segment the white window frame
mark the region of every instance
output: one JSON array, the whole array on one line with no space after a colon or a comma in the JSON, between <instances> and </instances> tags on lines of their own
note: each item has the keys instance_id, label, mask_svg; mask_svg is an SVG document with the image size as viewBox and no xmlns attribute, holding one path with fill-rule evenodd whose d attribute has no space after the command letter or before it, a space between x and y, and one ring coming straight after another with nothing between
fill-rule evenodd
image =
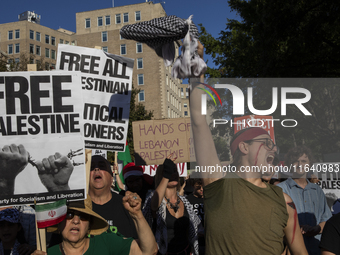
<instances>
[{"instance_id":1,"label":"white window frame","mask_svg":"<svg viewBox=\"0 0 340 255\"><path fill-rule=\"evenodd\" d=\"M106 26L111 25L111 16L110 15L106 15L105 18L105 24ZM107 22L108 21L110 22Z\"/></svg>"},{"instance_id":2,"label":"white window frame","mask_svg":"<svg viewBox=\"0 0 340 255\"><path fill-rule=\"evenodd\" d=\"M13 40L13 30L9 30L11 31L8 31L8 40Z\"/></svg>"},{"instance_id":3,"label":"white window frame","mask_svg":"<svg viewBox=\"0 0 340 255\"><path fill-rule=\"evenodd\" d=\"M13 44L9 44L7 48L8 55L9 54L13 54Z\"/></svg>"},{"instance_id":4,"label":"white window frame","mask_svg":"<svg viewBox=\"0 0 340 255\"><path fill-rule=\"evenodd\" d=\"M141 21L141 11L136 11L135 14L135 21ZM139 14L139 19L137 19L137 14Z\"/></svg>"},{"instance_id":5,"label":"white window frame","mask_svg":"<svg viewBox=\"0 0 340 255\"><path fill-rule=\"evenodd\" d=\"M103 46L102 49L104 52L108 52L108 46Z\"/></svg>"},{"instance_id":6,"label":"white window frame","mask_svg":"<svg viewBox=\"0 0 340 255\"><path fill-rule=\"evenodd\" d=\"M90 28L91 26L91 19L90 18L86 18L85 21L85 28ZM86 22L89 22L89 26L87 26L88 23Z\"/></svg>"},{"instance_id":7,"label":"white window frame","mask_svg":"<svg viewBox=\"0 0 340 255\"><path fill-rule=\"evenodd\" d=\"M115 16L115 20L116 24L121 24L122 23L121 20L121 14L116 14ZM119 21L118 23L118 19L119 17Z\"/></svg>"},{"instance_id":8,"label":"white window frame","mask_svg":"<svg viewBox=\"0 0 340 255\"><path fill-rule=\"evenodd\" d=\"M120 47L120 54L122 55L126 55L127 53L127 51L126 44L121 44ZM124 49L125 53L123 51Z\"/></svg>"},{"instance_id":9,"label":"white window frame","mask_svg":"<svg viewBox=\"0 0 340 255\"><path fill-rule=\"evenodd\" d=\"M98 27L103 26L103 18L104 17L100 16L98 17L97 18L97 25ZM100 23L101 21L101 25Z\"/></svg>"},{"instance_id":10,"label":"white window frame","mask_svg":"<svg viewBox=\"0 0 340 255\"><path fill-rule=\"evenodd\" d=\"M145 91L144 90L140 90L140 92L138 94L138 101L140 102L144 102L145 100ZM143 99L141 100L140 96L141 98L141 95L143 95Z\"/></svg>"},{"instance_id":11,"label":"white window frame","mask_svg":"<svg viewBox=\"0 0 340 255\"><path fill-rule=\"evenodd\" d=\"M15 39L20 39L20 29L16 29L15 32Z\"/></svg>"},{"instance_id":12,"label":"white window frame","mask_svg":"<svg viewBox=\"0 0 340 255\"><path fill-rule=\"evenodd\" d=\"M123 13L123 23L128 23L129 21L129 13ZM127 16L127 20L125 20L126 18Z\"/></svg>"},{"instance_id":13,"label":"white window frame","mask_svg":"<svg viewBox=\"0 0 340 255\"><path fill-rule=\"evenodd\" d=\"M40 32L36 32L36 41L42 42L41 41L41 33ZM39 36L39 40L38 38Z\"/></svg>"},{"instance_id":14,"label":"white window frame","mask_svg":"<svg viewBox=\"0 0 340 255\"><path fill-rule=\"evenodd\" d=\"M51 36L51 45L55 46L56 44L56 38L53 36Z\"/></svg>"},{"instance_id":15,"label":"white window frame","mask_svg":"<svg viewBox=\"0 0 340 255\"><path fill-rule=\"evenodd\" d=\"M45 42L46 44L50 44L50 36L45 34Z\"/></svg>"},{"instance_id":16,"label":"white window frame","mask_svg":"<svg viewBox=\"0 0 340 255\"><path fill-rule=\"evenodd\" d=\"M45 56L46 58L50 58L50 49L49 48L45 48Z\"/></svg>"},{"instance_id":17,"label":"white window frame","mask_svg":"<svg viewBox=\"0 0 340 255\"><path fill-rule=\"evenodd\" d=\"M108 32L107 31L103 31L101 34L102 43L103 42L108 42ZM106 40L103 39L105 39L104 36L105 35L106 36Z\"/></svg>"},{"instance_id":18,"label":"white window frame","mask_svg":"<svg viewBox=\"0 0 340 255\"><path fill-rule=\"evenodd\" d=\"M52 49L51 52L51 59L54 59L55 61L56 57L56 51Z\"/></svg>"},{"instance_id":19,"label":"white window frame","mask_svg":"<svg viewBox=\"0 0 340 255\"><path fill-rule=\"evenodd\" d=\"M143 69L143 58L138 58L137 61L137 69ZM139 65L141 62L141 68Z\"/></svg>"},{"instance_id":20,"label":"white window frame","mask_svg":"<svg viewBox=\"0 0 340 255\"><path fill-rule=\"evenodd\" d=\"M137 74L137 81L138 85L144 85L144 74ZM140 79L142 79L142 81L140 84Z\"/></svg>"},{"instance_id":21,"label":"white window frame","mask_svg":"<svg viewBox=\"0 0 340 255\"><path fill-rule=\"evenodd\" d=\"M16 43L14 47L15 53L16 54L20 53L20 43Z\"/></svg>"},{"instance_id":22,"label":"white window frame","mask_svg":"<svg viewBox=\"0 0 340 255\"><path fill-rule=\"evenodd\" d=\"M138 42L136 44L136 53L142 53L143 51L143 47L142 43ZM142 47L141 48L141 51L138 51L138 46Z\"/></svg>"},{"instance_id":23,"label":"white window frame","mask_svg":"<svg viewBox=\"0 0 340 255\"><path fill-rule=\"evenodd\" d=\"M38 45L36 45L36 55L42 56L41 55L41 47ZM37 50L38 49L40 50Z\"/></svg>"}]
</instances>

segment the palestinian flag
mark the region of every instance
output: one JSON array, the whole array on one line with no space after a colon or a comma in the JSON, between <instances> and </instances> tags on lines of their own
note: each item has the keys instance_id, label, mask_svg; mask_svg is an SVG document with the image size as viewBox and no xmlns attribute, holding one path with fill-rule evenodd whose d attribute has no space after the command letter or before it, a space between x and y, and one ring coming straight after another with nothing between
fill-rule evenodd
<instances>
[{"instance_id":1,"label":"palestinian flag","mask_svg":"<svg viewBox=\"0 0 340 255\"><path fill-rule=\"evenodd\" d=\"M45 228L59 223L65 219L67 211L66 200L67 199L63 199L49 204L36 205L35 207L37 224L38 228Z\"/></svg>"}]
</instances>

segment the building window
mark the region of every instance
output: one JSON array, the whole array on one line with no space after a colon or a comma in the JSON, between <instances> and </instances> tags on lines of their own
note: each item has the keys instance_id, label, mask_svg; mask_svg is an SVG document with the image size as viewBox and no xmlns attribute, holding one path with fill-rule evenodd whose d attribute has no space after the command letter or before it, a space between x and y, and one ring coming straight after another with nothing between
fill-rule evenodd
<instances>
[{"instance_id":1,"label":"building window","mask_svg":"<svg viewBox=\"0 0 340 255\"><path fill-rule=\"evenodd\" d=\"M144 90L140 90L140 92L138 94L138 98L139 102L141 102L145 101L145 95Z\"/></svg>"},{"instance_id":2,"label":"building window","mask_svg":"<svg viewBox=\"0 0 340 255\"><path fill-rule=\"evenodd\" d=\"M130 22L129 21L129 17L128 13L124 13L123 15L124 23Z\"/></svg>"},{"instance_id":3,"label":"building window","mask_svg":"<svg viewBox=\"0 0 340 255\"><path fill-rule=\"evenodd\" d=\"M8 54L13 54L13 44L9 44L8 47Z\"/></svg>"},{"instance_id":4,"label":"building window","mask_svg":"<svg viewBox=\"0 0 340 255\"><path fill-rule=\"evenodd\" d=\"M138 43L140 42L136 43L136 52L138 53L142 53L142 43Z\"/></svg>"},{"instance_id":5,"label":"building window","mask_svg":"<svg viewBox=\"0 0 340 255\"><path fill-rule=\"evenodd\" d=\"M120 45L120 47L121 55L125 55L126 53L126 46L127 45L124 44Z\"/></svg>"},{"instance_id":6,"label":"building window","mask_svg":"<svg viewBox=\"0 0 340 255\"><path fill-rule=\"evenodd\" d=\"M60 39L60 44L63 44L64 42L64 40L62 39Z\"/></svg>"},{"instance_id":7,"label":"building window","mask_svg":"<svg viewBox=\"0 0 340 255\"><path fill-rule=\"evenodd\" d=\"M50 70L50 66L48 62L45 62L45 70Z\"/></svg>"},{"instance_id":8,"label":"building window","mask_svg":"<svg viewBox=\"0 0 340 255\"><path fill-rule=\"evenodd\" d=\"M136 11L135 14L135 21L140 21L141 19L141 15L140 11Z\"/></svg>"},{"instance_id":9,"label":"building window","mask_svg":"<svg viewBox=\"0 0 340 255\"><path fill-rule=\"evenodd\" d=\"M121 14L116 14L116 24L120 24L121 22Z\"/></svg>"},{"instance_id":10,"label":"building window","mask_svg":"<svg viewBox=\"0 0 340 255\"><path fill-rule=\"evenodd\" d=\"M56 41L55 37L51 36L51 45L55 45L54 46L56 45Z\"/></svg>"},{"instance_id":11,"label":"building window","mask_svg":"<svg viewBox=\"0 0 340 255\"><path fill-rule=\"evenodd\" d=\"M34 40L34 31L32 30L30 30L30 39Z\"/></svg>"},{"instance_id":12,"label":"building window","mask_svg":"<svg viewBox=\"0 0 340 255\"><path fill-rule=\"evenodd\" d=\"M47 47L45 50L45 57L48 58L50 57L50 51Z\"/></svg>"},{"instance_id":13,"label":"building window","mask_svg":"<svg viewBox=\"0 0 340 255\"><path fill-rule=\"evenodd\" d=\"M36 55L40 55L39 56L41 55L40 49L40 46L36 45Z\"/></svg>"},{"instance_id":14,"label":"building window","mask_svg":"<svg viewBox=\"0 0 340 255\"><path fill-rule=\"evenodd\" d=\"M108 52L108 48L109 47L105 46L103 48L102 46L102 50L105 52Z\"/></svg>"},{"instance_id":15,"label":"building window","mask_svg":"<svg viewBox=\"0 0 340 255\"><path fill-rule=\"evenodd\" d=\"M20 30L18 29L19 30L15 30L15 39L19 39L20 37Z\"/></svg>"},{"instance_id":16,"label":"building window","mask_svg":"<svg viewBox=\"0 0 340 255\"><path fill-rule=\"evenodd\" d=\"M49 35L45 35L45 43L48 44L49 44L50 40L50 36Z\"/></svg>"},{"instance_id":17,"label":"building window","mask_svg":"<svg viewBox=\"0 0 340 255\"><path fill-rule=\"evenodd\" d=\"M72 40L71 45L75 46L76 45L74 40L73 42Z\"/></svg>"},{"instance_id":18,"label":"building window","mask_svg":"<svg viewBox=\"0 0 340 255\"><path fill-rule=\"evenodd\" d=\"M105 25L110 25L111 23L111 16L109 15L107 16L105 16Z\"/></svg>"},{"instance_id":19,"label":"building window","mask_svg":"<svg viewBox=\"0 0 340 255\"><path fill-rule=\"evenodd\" d=\"M56 59L56 54L55 50L51 50L51 57L52 59Z\"/></svg>"},{"instance_id":20,"label":"building window","mask_svg":"<svg viewBox=\"0 0 340 255\"><path fill-rule=\"evenodd\" d=\"M103 17L98 17L98 26L103 26Z\"/></svg>"},{"instance_id":21,"label":"building window","mask_svg":"<svg viewBox=\"0 0 340 255\"><path fill-rule=\"evenodd\" d=\"M143 67L143 58L138 58L137 61L137 69L142 69Z\"/></svg>"},{"instance_id":22,"label":"building window","mask_svg":"<svg viewBox=\"0 0 340 255\"><path fill-rule=\"evenodd\" d=\"M8 40L12 40L13 38L13 31L11 30L12 31L8 31Z\"/></svg>"},{"instance_id":23,"label":"building window","mask_svg":"<svg viewBox=\"0 0 340 255\"><path fill-rule=\"evenodd\" d=\"M40 32L36 32L36 40L40 42L41 40Z\"/></svg>"},{"instance_id":24,"label":"building window","mask_svg":"<svg viewBox=\"0 0 340 255\"><path fill-rule=\"evenodd\" d=\"M185 102L183 106L186 107L187 107L187 104Z\"/></svg>"},{"instance_id":25,"label":"building window","mask_svg":"<svg viewBox=\"0 0 340 255\"><path fill-rule=\"evenodd\" d=\"M15 58L15 63L19 63L20 59L19 58Z\"/></svg>"},{"instance_id":26,"label":"building window","mask_svg":"<svg viewBox=\"0 0 340 255\"><path fill-rule=\"evenodd\" d=\"M85 19L85 28L90 28L91 26L91 22L90 18L86 18L88 19Z\"/></svg>"},{"instance_id":27,"label":"building window","mask_svg":"<svg viewBox=\"0 0 340 255\"><path fill-rule=\"evenodd\" d=\"M184 116L188 116L188 111L184 111Z\"/></svg>"},{"instance_id":28,"label":"building window","mask_svg":"<svg viewBox=\"0 0 340 255\"><path fill-rule=\"evenodd\" d=\"M65 44L69 45L70 44L69 41L65 41Z\"/></svg>"},{"instance_id":29,"label":"building window","mask_svg":"<svg viewBox=\"0 0 340 255\"><path fill-rule=\"evenodd\" d=\"M34 54L34 45L32 44L30 44L30 54Z\"/></svg>"},{"instance_id":30,"label":"building window","mask_svg":"<svg viewBox=\"0 0 340 255\"><path fill-rule=\"evenodd\" d=\"M34 64L34 58L30 58L30 59L29 63L32 64Z\"/></svg>"},{"instance_id":31,"label":"building window","mask_svg":"<svg viewBox=\"0 0 340 255\"><path fill-rule=\"evenodd\" d=\"M125 39L121 36L123 35L120 35L120 40L121 40Z\"/></svg>"},{"instance_id":32,"label":"building window","mask_svg":"<svg viewBox=\"0 0 340 255\"><path fill-rule=\"evenodd\" d=\"M20 43L16 43L18 44L15 44L15 53L20 53Z\"/></svg>"},{"instance_id":33,"label":"building window","mask_svg":"<svg viewBox=\"0 0 340 255\"><path fill-rule=\"evenodd\" d=\"M108 31L104 31L103 33L102 31L102 42L107 42L108 41L107 32Z\"/></svg>"},{"instance_id":34,"label":"building window","mask_svg":"<svg viewBox=\"0 0 340 255\"><path fill-rule=\"evenodd\" d=\"M138 85L144 85L144 74L138 74Z\"/></svg>"}]
</instances>

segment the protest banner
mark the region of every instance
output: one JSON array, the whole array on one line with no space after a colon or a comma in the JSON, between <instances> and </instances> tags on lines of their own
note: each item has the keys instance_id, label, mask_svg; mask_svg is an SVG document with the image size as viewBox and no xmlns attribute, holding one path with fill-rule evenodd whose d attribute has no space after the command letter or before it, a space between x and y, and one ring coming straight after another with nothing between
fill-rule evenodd
<instances>
[{"instance_id":1,"label":"protest banner","mask_svg":"<svg viewBox=\"0 0 340 255\"><path fill-rule=\"evenodd\" d=\"M243 129L250 127L261 127L267 131L274 142L275 144L274 125L273 118L274 117L270 116L249 115L245 116L239 117L234 118L234 134Z\"/></svg>"},{"instance_id":2,"label":"protest banner","mask_svg":"<svg viewBox=\"0 0 340 255\"><path fill-rule=\"evenodd\" d=\"M84 142L82 134L83 129L82 116L83 105L82 98L82 91L77 74L68 72L6 72L0 74L0 132L1 136L0 165L0 206L5 206L21 204L33 204L35 199L37 203L48 202L65 198L72 200L82 199L86 198L86 182L84 160Z\"/></svg>"},{"instance_id":3,"label":"protest banner","mask_svg":"<svg viewBox=\"0 0 340 255\"><path fill-rule=\"evenodd\" d=\"M145 174L149 174L147 175L153 176L157 173L156 172L158 165L142 165L144 175ZM187 163L178 163L176 164L178 172L180 177L186 177L188 173L187 172Z\"/></svg>"},{"instance_id":4,"label":"protest banner","mask_svg":"<svg viewBox=\"0 0 340 255\"><path fill-rule=\"evenodd\" d=\"M85 147L89 149L99 149L113 151L124 151L127 137L130 103L132 84L132 75L134 60L127 58L107 53L102 50L61 44L58 47L58 54L56 70L75 71L80 73L80 85L83 90L84 104L84 127Z\"/></svg>"},{"instance_id":5,"label":"protest banner","mask_svg":"<svg viewBox=\"0 0 340 255\"><path fill-rule=\"evenodd\" d=\"M162 164L166 158L168 156L172 153L177 158L175 162L178 163L190 161L190 154L194 154L193 147L190 151L190 144L192 140L190 136L191 125L190 118L179 118L175 119L152 120L144 121L137 121L132 123L133 128L133 132L135 156L135 161L136 165L155 165Z\"/></svg>"},{"instance_id":6,"label":"protest banner","mask_svg":"<svg viewBox=\"0 0 340 255\"><path fill-rule=\"evenodd\" d=\"M334 201L340 198L340 162L334 162L328 163L314 163L312 167L308 171L315 174L314 175L318 177L319 181L317 184L321 187L327 199L327 203L329 206L333 205Z\"/></svg>"}]
</instances>

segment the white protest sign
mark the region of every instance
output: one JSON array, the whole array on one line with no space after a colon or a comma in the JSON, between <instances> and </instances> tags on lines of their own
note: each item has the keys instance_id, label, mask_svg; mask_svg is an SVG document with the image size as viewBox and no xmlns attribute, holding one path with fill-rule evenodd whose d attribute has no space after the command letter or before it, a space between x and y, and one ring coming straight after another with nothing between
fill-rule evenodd
<instances>
[{"instance_id":1,"label":"white protest sign","mask_svg":"<svg viewBox=\"0 0 340 255\"><path fill-rule=\"evenodd\" d=\"M37 202L48 202L64 198L71 199L84 199L86 195L86 185L84 149L82 114L83 107L82 92L79 82L79 78L76 73L66 72L6 72L0 74L0 130L1 138L0 163L0 206L5 206L19 204L34 204L34 197Z\"/></svg>"},{"instance_id":2,"label":"white protest sign","mask_svg":"<svg viewBox=\"0 0 340 255\"><path fill-rule=\"evenodd\" d=\"M99 149L113 151L124 151L127 137L130 103L132 84L132 75L134 60L132 59L110 54L98 49L87 48L68 45L58 45L58 54L56 70L75 71L80 73L80 81L84 99L84 127L85 147L89 149Z\"/></svg>"}]
</instances>

